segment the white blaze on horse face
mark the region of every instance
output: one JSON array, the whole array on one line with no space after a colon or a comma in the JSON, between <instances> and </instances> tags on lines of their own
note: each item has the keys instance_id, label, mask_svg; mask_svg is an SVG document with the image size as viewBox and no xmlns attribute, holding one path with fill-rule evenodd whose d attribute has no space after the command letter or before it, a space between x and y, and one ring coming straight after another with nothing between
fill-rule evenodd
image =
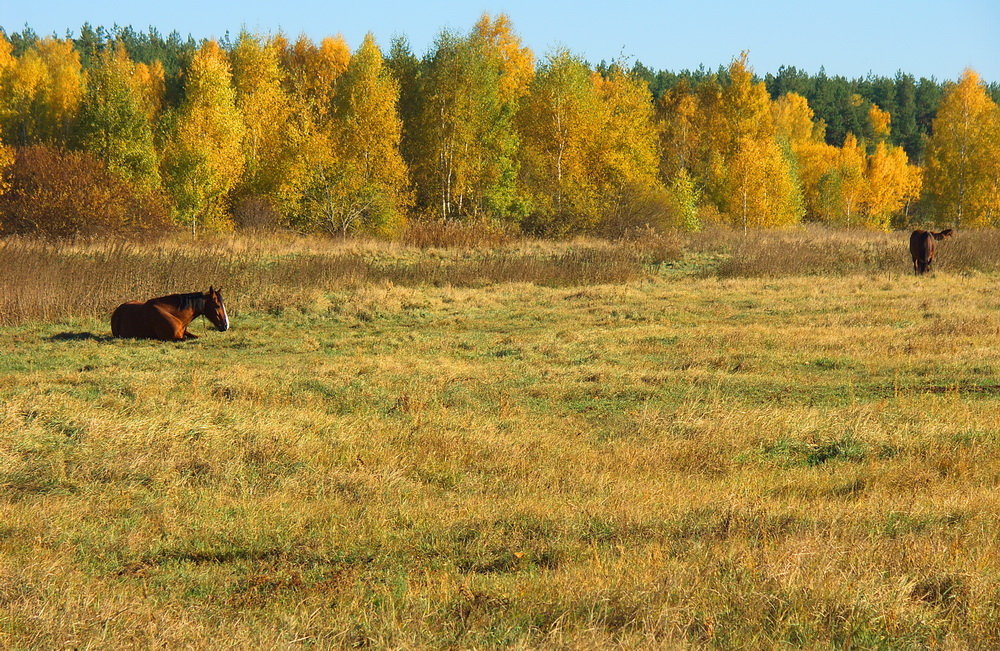
<instances>
[{"instance_id":1,"label":"white blaze on horse face","mask_svg":"<svg viewBox=\"0 0 1000 651\"><path fill-rule=\"evenodd\" d=\"M223 331L227 331L229 328L229 321L228 317L224 303L223 302L222 307L222 308L224 323Z\"/></svg>"}]
</instances>

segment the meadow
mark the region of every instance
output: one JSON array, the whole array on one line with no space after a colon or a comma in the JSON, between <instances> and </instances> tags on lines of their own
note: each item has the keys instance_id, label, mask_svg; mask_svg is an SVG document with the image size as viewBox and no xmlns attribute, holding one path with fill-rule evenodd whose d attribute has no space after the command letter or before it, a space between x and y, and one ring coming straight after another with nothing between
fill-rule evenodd
<instances>
[{"instance_id":1,"label":"meadow","mask_svg":"<svg viewBox=\"0 0 1000 651\"><path fill-rule=\"evenodd\" d=\"M722 232L620 241L510 242L442 247L269 236L147 243L0 241L0 646L5 648L488 647L1000 647L1000 379L1000 320L995 234L968 232L944 244L935 274L913 277L903 235L805 229L750 235ZM123 299L204 288L223 285L233 329L221 334L196 321L197 340L178 344L110 339L106 315Z\"/></svg>"}]
</instances>

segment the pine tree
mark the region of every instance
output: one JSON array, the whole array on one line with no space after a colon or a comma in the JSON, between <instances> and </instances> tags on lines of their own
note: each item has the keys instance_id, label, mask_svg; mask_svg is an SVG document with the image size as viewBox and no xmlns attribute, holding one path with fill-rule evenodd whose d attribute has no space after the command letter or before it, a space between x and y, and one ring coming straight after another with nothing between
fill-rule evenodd
<instances>
[{"instance_id":1,"label":"pine tree","mask_svg":"<svg viewBox=\"0 0 1000 651\"><path fill-rule=\"evenodd\" d=\"M911 161L918 162L924 148L923 138L918 129L916 117L916 85L912 75L898 73L895 79L895 99L896 111L893 115L893 143L904 147Z\"/></svg>"}]
</instances>

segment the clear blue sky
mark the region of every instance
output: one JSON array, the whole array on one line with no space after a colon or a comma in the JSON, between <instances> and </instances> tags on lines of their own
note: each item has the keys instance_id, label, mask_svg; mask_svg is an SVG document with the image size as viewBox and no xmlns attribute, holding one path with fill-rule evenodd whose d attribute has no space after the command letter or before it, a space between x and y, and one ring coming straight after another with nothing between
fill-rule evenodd
<instances>
[{"instance_id":1,"label":"clear blue sky","mask_svg":"<svg viewBox=\"0 0 1000 651\"><path fill-rule=\"evenodd\" d=\"M483 11L508 13L525 42L538 54L563 44L593 62L625 56L654 68L680 69L723 65L742 50L750 49L750 61L758 73L774 72L782 63L815 72L824 65L828 73L859 77L869 73L892 75L898 68L919 76L955 79L966 65L974 67L987 81L1000 81L1000 0L831 0L827 2L788 0L765 2L718 0L608 0L598 3L564 0L485 0L462 2L445 0L375 1L287 0L122 2L103 0L0 0L0 25L12 32L27 23L40 33L78 31L80 24L154 26L165 34L175 29L198 38L219 36L245 27L266 33L281 30L293 36L303 32L315 38L340 33L355 47L368 30L385 46L395 34L407 34L417 54L425 51L443 26L466 31Z\"/></svg>"}]
</instances>

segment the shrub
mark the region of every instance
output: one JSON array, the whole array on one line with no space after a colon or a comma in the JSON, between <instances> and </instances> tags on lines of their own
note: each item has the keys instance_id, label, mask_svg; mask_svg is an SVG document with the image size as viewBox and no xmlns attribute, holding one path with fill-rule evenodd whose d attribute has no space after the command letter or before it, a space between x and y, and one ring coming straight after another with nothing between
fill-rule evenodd
<instances>
[{"instance_id":1,"label":"shrub","mask_svg":"<svg viewBox=\"0 0 1000 651\"><path fill-rule=\"evenodd\" d=\"M236 225L242 229L264 231L271 231L280 229L282 220L281 216L273 203L268 197L260 195L250 195L237 201L233 208L233 215Z\"/></svg>"},{"instance_id":2,"label":"shrub","mask_svg":"<svg viewBox=\"0 0 1000 651\"><path fill-rule=\"evenodd\" d=\"M146 189L109 170L101 161L86 153L69 151L49 146L32 146L17 150L7 174L8 191L0 197L0 228L7 233L30 233L52 238L59 238L83 235L124 235L166 230L170 225L166 200L161 193Z\"/></svg>"},{"instance_id":3,"label":"shrub","mask_svg":"<svg viewBox=\"0 0 1000 651\"><path fill-rule=\"evenodd\" d=\"M402 242L422 249L433 248L494 248L510 242L515 238L509 229L487 220L453 221L434 219L410 221L402 235Z\"/></svg>"},{"instance_id":4,"label":"shrub","mask_svg":"<svg viewBox=\"0 0 1000 651\"><path fill-rule=\"evenodd\" d=\"M608 207L607 211L601 217L597 231L607 237L617 238L633 231L651 229L666 229L675 225L674 205L669 193L661 188L650 189L632 188L622 192Z\"/></svg>"},{"instance_id":5,"label":"shrub","mask_svg":"<svg viewBox=\"0 0 1000 651\"><path fill-rule=\"evenodd\" d=\"M832 230L815 228L793 231L752 231L746 235L730 233L724 240L729 245L730 256L715 269L721 277L780 277L801 275L832 276L855 274L884 273L894 269L905 273L909 263L906 245L899 234L869 233L855 229Z\"/></svg>"},{"instance_id":6,"label":"shrub","mask_svg":"<svg viewBox=\"0 0 1000 651\"><path fill-rule=\"evenodd\" d=\"M680 259L683 247L683 243L678 234L673 231L658 230L650 226L646 226L622 233L618 241L623 246L637 255L647 264L657 264Z\"/></svg>"}]
</instances>

